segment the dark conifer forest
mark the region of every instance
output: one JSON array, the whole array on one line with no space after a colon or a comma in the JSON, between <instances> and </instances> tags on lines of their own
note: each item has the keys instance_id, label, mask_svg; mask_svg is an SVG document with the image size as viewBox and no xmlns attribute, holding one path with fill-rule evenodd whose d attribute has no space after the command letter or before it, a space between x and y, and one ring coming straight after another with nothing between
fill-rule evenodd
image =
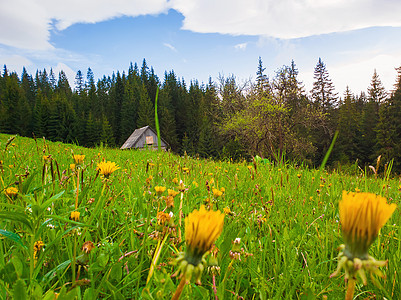
<instances>
[{"instance_id":1,"label":"dark conifer forest","mask_svg":"<svg viewBox=\"0 0 401 300\"><path fill-rule=\"evenodd\" d=\"M273 78L267 76L261 58L258 60L255 82L239 82L234 75L203 83L194 80L186 82L172 71L166 71L163 78L159 78L144 59L141 66L131 63L127 71L113 73L96 80L90 68L84 73L78 70L73 87L69 82L65 73L54 74L52 70L37 71L35 75L28 74L25 67L20 75L4 67L0 75L0 132L77 144L88 147L101 145L119 148L135 129L148 125L155 128L154 108L156 93L158 88L158 113L161 135L169 144L172 152L208 158L239 160L257 155L276 162L284 158L305 163L312 166L319 166L337 130L338 136L329 161L331 165L357 165L363 169L371 165L375 167L379 156L383 165L391 163L394 171L401 172L401 67L397 69L398 74L392 91L385 90L376 71L372 71L372 80L365 93L356 95L348 87L342 95L337 94L325 64L320 57L315 68L313 88L308 92L298 78L298 70L294 62L275 71Z\"/></svg>"}]
</instances>

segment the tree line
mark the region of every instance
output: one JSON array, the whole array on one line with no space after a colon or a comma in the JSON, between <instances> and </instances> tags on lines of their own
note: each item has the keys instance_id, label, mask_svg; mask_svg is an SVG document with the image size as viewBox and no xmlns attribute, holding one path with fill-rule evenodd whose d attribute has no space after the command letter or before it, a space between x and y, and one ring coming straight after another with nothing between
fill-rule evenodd
<instances>
[{"instance_id":1,"label":"tree line","mask_svg":"<svg viewBox=\"0 0 401 300\"><path fill-rule=\"evenodd\" d=\"M153 67L149 67L144 59L141 66L131 63L127 72L118 72L95 81L92 69L88 69L85 76L81 71L77 72L73 89L69 83L66 74L61 70L57 78L52 69L39 71L32 77L24 67L21 76L14 72L9 72L5 65L0 78L0 132L38 137L91 147L101 144L113 147L120 147L135 129L148 125L154 128L154 108L156 92L158 88L158 112L161 134L175 153L223 159L242 159L257 155L276 161L283 158L299 160L316 166L321 162L330 145L335 132L340 132L330 159L332 163L351 164L357 161L360 166L374 165L378 155L384 163L394 159L393 169L401 171L401 67L396 69L398 73L393 91L386 91L375 70L366 93L354 95L348 87L342 96L337 95L325 64L320 57L314 71L314 83L311 91L306 91L298 76L298 70L294 62L275 71L275 75L270 79L266 74L262 61L259 57L255 81L239 82L234 75L226 77L221 76L214 82L210 77L207 83L199 83L196 79L186 83L183 78L178 78L174 71L165 72L162 81L155 73Z\"/></svg>"}]
</instances>

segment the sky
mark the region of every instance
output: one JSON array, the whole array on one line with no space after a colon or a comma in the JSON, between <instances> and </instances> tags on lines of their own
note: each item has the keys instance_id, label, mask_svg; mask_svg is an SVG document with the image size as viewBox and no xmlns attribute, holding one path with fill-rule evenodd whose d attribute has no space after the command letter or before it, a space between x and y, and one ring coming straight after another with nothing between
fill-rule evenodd
<instances>
[{"instance_id":1,"label":"sky","mask_svg":"<svg viewBox=\"0 0 401 300\"><path fill-rule=\"evenodd\" d=\"M23 66L33 75L39 70L52 68L56 76L61 69L66 73L73 87L76 73L79 69L85 74L90 67L96 77L111 76L115 71L126 72L131 62L141 66L144 58L162 81L165 73L173 70L178 77L188 82L195 79L206 84L211 79L217 83L219 76L235 76L239 83L255 79L260 56L267 75L272 78L278 69L294 60L299 72L299 78L304 84L307 93L312 89L314 69L320 56L337 91L342 96L347 85L354 94L367 91L375 68L386 90L392 90L397 74L395 68L401 66L401 1L395 0L187 0L0 0L0 64L21 75Z\"/></svg>"}]
</instances>

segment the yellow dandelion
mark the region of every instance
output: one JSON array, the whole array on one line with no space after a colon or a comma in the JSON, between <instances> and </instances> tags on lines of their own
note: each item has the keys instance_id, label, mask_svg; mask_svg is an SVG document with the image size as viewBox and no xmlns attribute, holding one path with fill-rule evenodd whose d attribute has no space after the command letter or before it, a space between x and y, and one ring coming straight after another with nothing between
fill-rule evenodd
<instances>
[{"instance_id":1,"label":"yellow dandelion","mask_svg":"<svg viewBox=\"0 0 401 300\"><path fill-rule=\"evenodd\" d=\"M223 193L225 192L225 188L223 187L219 190Z\"/></svg>"},{"instance_id":2,"label":"yellow dandelion","mask_svg":"<svg viewBox=\"0 0 401 300\"><path fill-rule=\"evenodd\" d=\"M201 258L211 247L220 235L223 229L224 221L224 215L219 211L210 211L206 210L203 204L198 211L196 209L185 218L185 234L186 244L188 248L187 250L192 254L191 261L195 266L200 263Z\"/></svg>"},{"instance_id":3,"label":"yellow dandelion","mask_svg":"<svg viewBox=\"0 0 401 300\"><path fill-rule=\"evenodd\" d=\"M174 197L172 196L167 196L165 200L166 204L166 207L169 208L174 207Z\"/></svg>"},{"instance_id":4,"label":"yellow dandelion","mask_svg":"<svg viewBox=\"0 0 401 300\"><path fill-rule=\"evenodd\" d=\"M229 207L225 207L223 210L224 214L228 215L232 214L231 209Z\"/></svg>"},{"instance_id":5,"label":"yellow dandelion","mask_svg":"<svg viewBox=\"0 0 401 300\"><path fill-rule=\"evenodd\" d=\"M79 221L80 216L80 212L76 211L72 211L74 212L71 212L70 219L75 221Z\"/></svg>"},{"instance_id":6,"label":"yellow dandelion","mask_svg":"<svg viewBox=\"0 0 401 300\"><path fill-rule=\"evenodd\" d=\"M179 180L178 182L178 178L175 178L171 181L175 184L178 184Z\"/></svg>"},{"instance_id":7,"label":"yellow dandelion","mask_svg":"<svg viewBox=\"0 0 401 300\"><path fill-rule=\"evenodd\" d=\"M396 208L396 204L387 204L386 198L370 193L356 193L343 191L343 197L339 204L341 226L346 245L349 250L351 255L363 259L367 254L368 248L375 240L381 227L387 222Z\"/></svg>"},{"instance_id":8,"label":"yellow dandelion","mask_svg":"<svg viewBox=\"0 0 401 300\"><path fill-rule=\"evenodd\" d=\"M180 193L171 189L168 189L168 195L174 198L176 196Z\"/></svg>"},{"instance_id":9,"label":"yellow dandelion","mask_svg":"<svg viewBox=\"0 0 401 300\"><path fill-rule=\"evenodd\" d=\"M167 213L162 212L158 212L157 215L157 224L161 226L162 226L169 222L171 218L171 216Z\"/></svg>"},{"instance_id":10,"label":"yellow dandelion","mask_svg":"<svg viewBox=\"0 0 401 300\"><path fill-rule=\"evenodd\" d=\"M345 270L345 279L351 279L353 286L357 275L361 278L364 284L367 284L366 271L381 276L382 274L378 268L385 265L387 261L378 261L368 254L369 246L373 243L381 229L391 216L396 208L396 204L388 204L386 198L371 193L359 192L359 193L343 191L342 199L339 203L340 218L342 233L344 238L345 244L340 246L341 250L338 257L338 264L337 269L330 277L337 276L343 267ZM351 286L348 293L353 294L354 288Z\"/></svg>"},{"instance_id":11,"label":"yellow dandelion","mask_svg":"<svg viewBox=\"0 0 401 300\"><path fill-rule=\"evenodd\" d=\"M35 265L38 257L38 252L40 252L43 248L45 244L44 245L43 241L39 240L34 243L34 251L33 256L34 254Z\"/></svg>"},{"instance_id":12,"label":"yellow dandelion","mask_svg":"<svg viewBox=\"0 0 401 300\"><path fill-rule=\"evenodd\" d=\"M70 168L73 172L75 170L76 166L75 164L70 164Z\"/></svg>"},{"instance_id":13,"label":"yellow dandelion","mask_svg":"<svg viewBox=\"0 0 401 300\"><path fill-rule=\"evenodd\" d=\"M222 191L215 188L213 188L212 191L215 198L217 198L221 196L222 196L223 192Z\"/></svg>"},{"instance_id":14,"label":"yellow dandelion","mask_svg":"<svg viewBox=\"0 0 401 300\"><path fill-rule=\"evenodd\" d=\"M298 178L301 178L302 175L299 173L297 175Z\"/></svg>"},{"instance_id":15,"label":"yellow dandelion","mask_svg":"<svg viewBox=\"0 0 401 300\"><path fill-rule=\"evenodd\" d=\"M117 170L121 168L115 164L117 163L108 161L103 161L97 164L97 169L101 175L102 176L105 178L109 178L110 175Z\"/></svg>"},{"instance_id":16,"label":"yellow dandelion","mask_svg":"<svg viewBox=\"0 0 401 300\"><path fill-rule=\"evenodd\" d=\"M160 195L166 190L166 187L160 186L155 186L155 188L154 188L157 194Z\"/></svg>"},{"instance_id":17,"label":"yellow dandelion","mask_svg":"<svg viewBox=\"0 0 401 300\"><path fill-rule=\"evenodd\" d=\"M85 155L73 155L73 157L75 164L79 166L83 164L83 161L85 157Z\"/></svg>"},{"instance_id":18,"label":"yellow dandelion","mask_svg":"<svg viewBox=\"0 0 401 300\"><path fill-rule=\"evenodd\" d=\"M198 282L199 281L206 262L204 256L211 248L214 243L220 235L223 229L225 215L218 211L210 211L206 210L203 204L199 210L195 210L186 217L185 222L185 236L187 249L185 253L181 253L177 260L180 269L188 280L193 276L194 274Z\"/></svg>"},{"instance_id":19,"label":"yellow dandelion","mask_svg":"<svg viewBox=\"0 0 401 300\"><path fill-rule=\"evenodd\" d=\"M4 192L6 195L7 196L11 198L14 198L18 193L18 188L14 187L11 187L7 188Z\"/></svg>"}]
</instances>

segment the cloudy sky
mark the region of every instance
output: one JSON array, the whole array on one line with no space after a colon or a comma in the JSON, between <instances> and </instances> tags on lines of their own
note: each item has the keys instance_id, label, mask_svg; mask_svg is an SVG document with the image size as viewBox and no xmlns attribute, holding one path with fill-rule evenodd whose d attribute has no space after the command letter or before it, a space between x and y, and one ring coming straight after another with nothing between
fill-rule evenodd
<instances>
[{"instance_id":1,"label":"cloudy sky","mask_svg":"<svg viewBox=\"0 0 401 300\"><path fill-rule=\"evenodd\" d=\"M0 64L20 74L24 65L32 75L38 70L53 68L56 75L60 69L65 70L72 84L78 69L85 73L90 66L96 77L109 76L115 71L127 71L130 62L141 64L144 58L161 79L165 71L174 70L178 77L183 78L188 82L193 79L207 83L209 76L216 81L218 76L234 74L238 80L255 79L259 56L261 57L267 73L271 78L277 69L294 61L299 69L299 78L304 82L307 92L312 88L314 66L321 57L338 92L342 95L347 85L355 93L365 91L369 85L375 68L386 89L391 90L397 75L395 68L401 66L401 1L396 0L190 0L18 0L0 0Z\"/></svg>"}]
</instances>

